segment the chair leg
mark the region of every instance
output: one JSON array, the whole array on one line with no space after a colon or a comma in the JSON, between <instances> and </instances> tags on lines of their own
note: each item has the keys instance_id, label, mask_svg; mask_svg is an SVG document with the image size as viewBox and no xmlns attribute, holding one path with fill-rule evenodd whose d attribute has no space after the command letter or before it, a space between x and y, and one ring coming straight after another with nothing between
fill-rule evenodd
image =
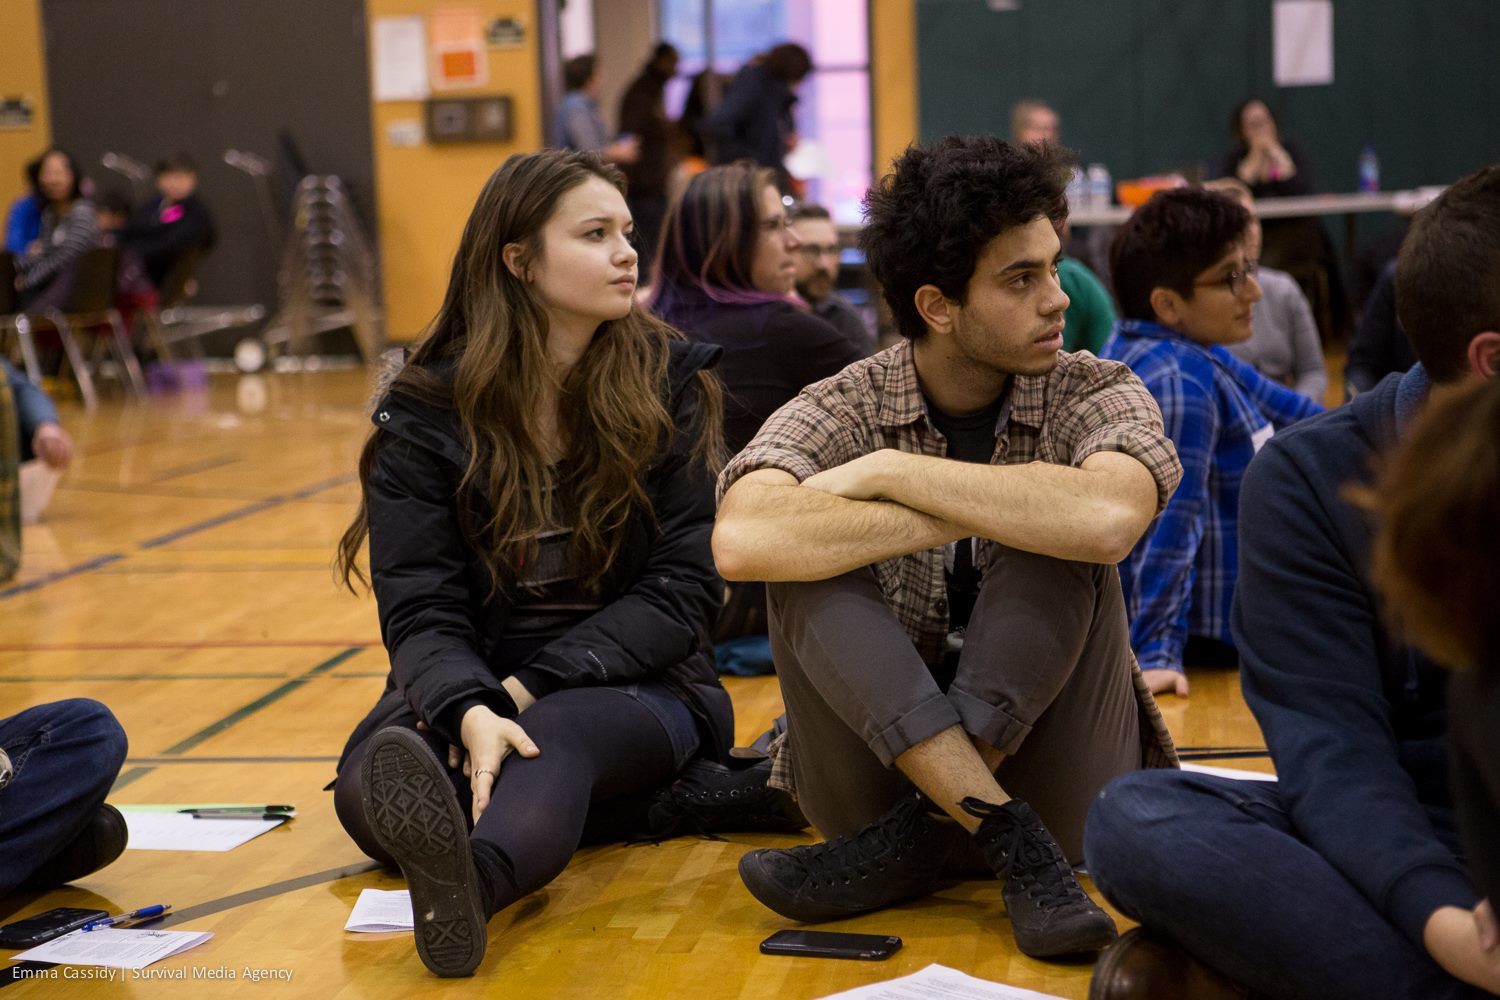
<instances>
[{"instance_id":1,"label":"chair leg","mask_svg":"<svg viewBox=\"0 0 1500 1000\"><path fill-rule=\"evenodd\" d=\"M24 366L28 379L37 385L41 384L42 373L28 317L23 314L16 316L14 321Z\"/></svg>"},{"instance_id":2,"label":"chair leg","mask_svg":"<svg viewBox=\"0 0 1500 1000\"><path fill-rule=\"evenodd\" d=\"M59 313L49 313L48 318L55 328L61 341L68 362L72 368L86 408L91 411L97 407L97 396L88 367L73 336L67 320Z\"/></svg>"},{"instance_id":3,"label":"chair leg","mask_svg":"<svg viewBox=\"0 0 1500 1000\"><path fill-rule=\"evenodd\" d=\"M154 312L143 310L137 314L146 331L147 341L156 353L158 362L169 365L176 360L159 319Z\"/></svg>"},{"instance_id":4,"label":"chair leg","mask_svg":"<svg viewBox=\"0 0 1500 1000\"><path fill-rule=\"evenodd\" d=\"M110 309L106 315L110 326L118 358L125 370L132 390L138 399L145 399L147 395L147 386L139 362L124 326L123 319L118 310Z\"/></svg>"}]
</instances>

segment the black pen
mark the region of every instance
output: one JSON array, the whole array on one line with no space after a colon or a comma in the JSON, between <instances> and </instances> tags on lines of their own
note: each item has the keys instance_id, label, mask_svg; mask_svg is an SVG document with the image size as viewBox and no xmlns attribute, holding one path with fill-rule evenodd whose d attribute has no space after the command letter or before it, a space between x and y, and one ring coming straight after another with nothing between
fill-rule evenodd
<instances>
[{"instance_id":1,"label":"black pen","mask_svg":"<svg viewBox=\"0 0 1500 1000\"><path fill-rule=\"evenodd\" d=\"M290 813L295 811L295 807L291 805L247 805L241 806L190 808L178 810L179 813L201 816L226 815L241 815L265 813Z\"/></svg>"},{"instance_id":2,"label":"black pen","mask_svg":"<svg viewBox=\"0 0 1500 1000\"><path fill-rule=\"evenodd\" d=\"M284 812L266 813L219 813L192 813L193 818L199 820L222 820L247 819L270 820L290 820L296 817L292 814Z\"/></svg>"}]
</instances>

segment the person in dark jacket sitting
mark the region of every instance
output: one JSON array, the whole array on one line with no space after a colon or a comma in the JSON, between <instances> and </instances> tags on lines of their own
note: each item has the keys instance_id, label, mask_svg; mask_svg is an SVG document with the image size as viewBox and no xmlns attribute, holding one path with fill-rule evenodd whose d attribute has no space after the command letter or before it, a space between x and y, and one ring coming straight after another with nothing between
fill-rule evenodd
<instances>
[{"instance_id":1,"label":"person in dark jacket sitting","mask_svg":"<svg viewBox=\"0 0 1500 1000\"><path fill-rule=\"evenodd\" d=\"M1500 379L1475 380L1432 401L1420 416L1369 498L1379 520L1371 567L1390 618L1418 646L1456 673L1449 685L1448 707L1452 736L1451 783L1463 842L1479 889L1488 903L1474 912L1484 945L1500 963L1500 931L1493 906L1500 898L1500 719L1500 590L1500 534L1492 529L1500 506Z\"/></svg>"},{"instance_id":2,"label":"person in dark jacket sitting","mask_svg":"<svg viewBox=\"0 0 1500 1000\"><path fill-rule=\"evenodd\" d=\"M750 442L767 418L806 386L833 375L865 356L863 351L793 296L800 242L790 225L771 170L743 162L710 169L694 177L667 214L652 305L656 313L696 341L716 345L724 352L718 372L725 385L724 431L729 453L736 454ZM765 634L764 589L759 583L733 583L713 636L720 642Z\"/></svg>"},{"instance_id":3,"label":"person in dark jacket sitting","mask_svg":"<svg viewBox=\"0 0 1500 1000\"><path fill-rule=\"evenodd\" d=\"M655 832L669 798L651 793L703 762L728 781L749 773L754 787L736 788L737 805L764 793L765 768L733 773L724 767L733 729L732 706L715 673L707 633L723 587L711 560L712 484L722 451L715 348L691 344L634 304L637 260L620 172L593 153L555 150L511 157L489 179L464 230L444 303L427 335L380 399L360 462L364 503L339 545L339 567L352 586L361 544L369 536L370 574L391 667L385 693L347 742L335 791L336 812L351 837L372 858L401 865L413 897L417 949L429 969L442 976L469 975L483 958L489 917L559 875L581 842ZM786 829L802 824L774 815L763 826Z\"/></svg>"},{"instance_id":4,"label":"person in dark jacket sitting","mask_svg":"<svg viewBox=\"0 0 1500 1000\"><path fill-rule=\"evenodd\" d=\"M1239 996L1245 987L1258 997L1378 997L1465 998L1500 992L1500 949L1456 831L1448 763L1447 671L1388 632L1370 573L1372 523L1349 497L1404 438L1430 392L1500 373L1500 166L1493 165L1456 183L1416 217L1401 252L1396 279L1400 318L1420 361L1341 407L1275 435L1250 465L1241 490L1240 571L1232 622L1246 700L1264 734L1279 781L1251 782L1183 772L1135 772L1104 787L1089 813L1084 849L1097 886L1122 912L1144 924L1100 958L1091 998ZM1493 513L1480 520L1479 531L1493 533ZM1485 737L1493 741L1494 718L1485 718Z\"/></svg>"},{"instance_id":5,"label":"person in dark jacket sitting","mask_svg":"<svg viewBox=\"0 0 1500 1000\"><path fill-rule=\"evenodd\" d=\"M720 346L724 353L717 372L726 386L725 435L730 455L742 450L769 416L804 388L865 357L862 351L793 296L800 242L790 224L770 170L743 163L710 169L694 177L668 213L652 302L653 311L696 341Z\"/></svg>"},{"instance_id":6,"label":"person in dark jacket sitting","mask_svg":"<svg viewBox=\"0 0 1500 1000\"><path fill-rule=\"evenodd\" d=\"M156 173L159 196L139 206L119 236L121 245L139 255L154 286L161 288L173 266L193 250L210 250L217 238L212 213L197 192L198 177L195 163L187 153L179 151L165 157L157 164Z\"/></svg>"}]
</instances>

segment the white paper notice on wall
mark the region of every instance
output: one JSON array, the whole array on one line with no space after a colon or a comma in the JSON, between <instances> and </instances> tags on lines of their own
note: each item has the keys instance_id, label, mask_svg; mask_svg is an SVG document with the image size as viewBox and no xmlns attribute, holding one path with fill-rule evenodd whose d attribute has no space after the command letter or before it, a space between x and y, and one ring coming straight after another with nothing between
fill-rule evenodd
<instances>
[{"instance_id":1,"label":"white paper notice on wall","mask_svg":"<svg viewBox=\"0 0 1500 1000\"><path fill-rule=\"evenodd\" d=\"M371 61L374 97L376 101L424 100L430 96L426 31L425 19L420 16L376 17L372 23Z\"/></svg>"},{"instance_id":2,"label":"white paper notice on wall","mask_svg":"<svg viewBox=\"0 0 1500 1000\"><path fill-rule=\"evenodd\" d=\"M1303 86L1332 84L1334 79L1333 52L1333 0L1275 0L1273 7L1273 78L1277 86Z\"/></svg>"}]
</instances>

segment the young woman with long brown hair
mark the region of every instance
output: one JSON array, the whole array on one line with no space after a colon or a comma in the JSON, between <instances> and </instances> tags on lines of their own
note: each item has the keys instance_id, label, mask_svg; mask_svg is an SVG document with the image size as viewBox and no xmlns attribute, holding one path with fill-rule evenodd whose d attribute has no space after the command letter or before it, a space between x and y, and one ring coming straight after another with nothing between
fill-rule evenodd
<instances>
[{"instance_id":1,"label":"young woman with long brown hair","mask_svg":"<svg viewBox=\"0 0 1500 1000\"><path fill-rule=\"evenodd\" d=\"M556 877L582 841L662 831L663 786L705 759L720 777L746 778L722 766L732 734L732 707L716 676L706 634L722 593L707 544L713 520L712 480L720 459L720 390L710 372L717 350L684 342L671 328L633 305L637 261L620 173L593 153L550 151L511 157L487 182L464 231L441 312L375 408L373 432L360 459L363 505L340 543L338 565L347 583L363 578L356 561L368 534L372 585L392 666L383 697L351 736L341 762L334 803L344 828L370 857L400 865L412 890L418 952L438 975L468 975L483 957L488 917Z\"/></svg>"}]
</instances>

